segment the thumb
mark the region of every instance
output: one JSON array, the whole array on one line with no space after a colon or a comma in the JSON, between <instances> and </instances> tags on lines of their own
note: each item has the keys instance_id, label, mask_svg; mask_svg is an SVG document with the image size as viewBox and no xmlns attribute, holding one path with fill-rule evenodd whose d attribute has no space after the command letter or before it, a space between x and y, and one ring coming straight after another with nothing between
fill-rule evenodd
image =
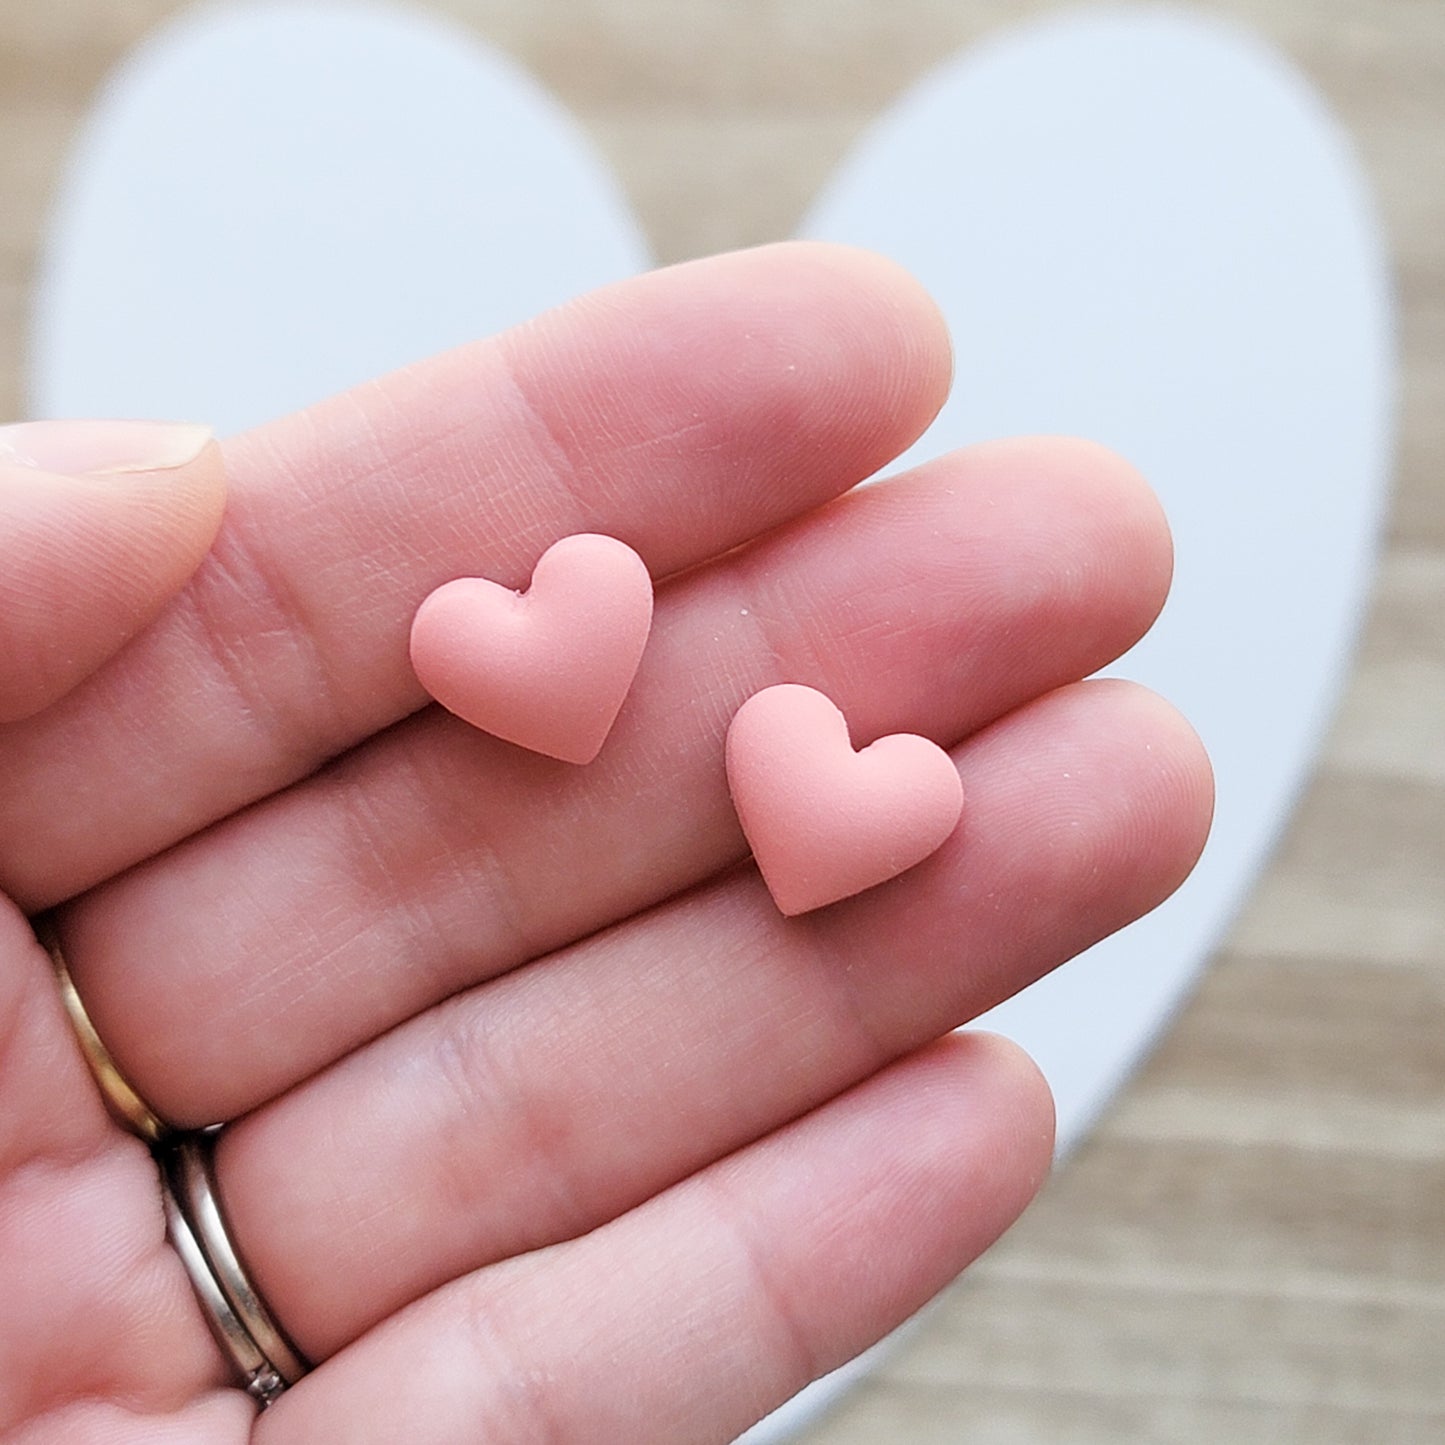
<instances>
[{"instance_id":1,"label":"thumb","mask_svg":"<svg viewBox=\"0 0 1445 1445\"><path fill-rule=\"evenodd\" d=\"M0 425L0 723L33 715L72 689L154 618L198 566L217 534L226 497L221 453L207 427L148 422L66 420Z\"/></svg>"}]
</instances>

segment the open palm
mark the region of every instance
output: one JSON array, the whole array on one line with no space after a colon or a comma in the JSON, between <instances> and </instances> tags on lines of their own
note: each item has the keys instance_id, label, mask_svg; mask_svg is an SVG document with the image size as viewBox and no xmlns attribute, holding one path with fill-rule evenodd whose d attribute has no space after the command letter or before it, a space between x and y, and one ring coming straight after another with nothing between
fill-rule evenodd
<instances>
[{"instance_id":1,"label":"open palm","mask_svg":"<svg viewBox=\"0 0 1445 1445\"><path fill-rule=\"evenodd\" d=\"M1165 704L1123 683L1081 682L1147 628L1167 589L1170 544L1154 500L1122 462L1087 444L1040 439L982 445L844 498L924 429L948 386L948 345L928 300L886 262L834 248L788 245L654 273L226 443L231 501L216 544L184 583L207 512L192 468L140 505L120 485L92 514L131 507L126 526L69 526L34 544L45 505L0 482L0 563L26 539L25 568L0 567L0 682L25 716L0 732L0 1024L0 1437L7 1442L557 1442L721 1442L900 1322L978 1254L1022 1210L1049 1166L1051 1104L1031 1064L1007 1043L950 1031L1161 900L1191 867L1208 822L1209 773L1193 735ZM417 603L447 578L482 574L521 586L548 543L585 529L635 546L658 582L656 623L635 687L599 760L583 769L520 751L428 706L407 665L406 632ZM811 916L781 918L750 866L725 785L722 735L744 697L779 680L821 687L847 712L856 741L910 729L950 746L966 787L964 823L939 853L903 878ZM217 1173L234 1235L273 1310L317 1368L262 1415L233 1384L165 1234L157 1176L145 1147L111 1123L85 1070L27 916L54 907L77 988L123 1070L163 1116L182 1126L224 1121ZM69 607L112 568L114 588L149 589L160 615L93 674L56 698L116 631L114 611Z\"/></svg>"}]
</instances>

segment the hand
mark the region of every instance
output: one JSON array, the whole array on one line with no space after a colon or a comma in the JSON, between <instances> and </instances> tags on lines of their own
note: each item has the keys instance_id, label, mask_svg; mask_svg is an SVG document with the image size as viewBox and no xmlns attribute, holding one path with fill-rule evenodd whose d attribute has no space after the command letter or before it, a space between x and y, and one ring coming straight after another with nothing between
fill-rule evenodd
<instances>
[{"instance_id":1,"label":"hand","mask_svg":"<svg viewBox=\"0 0 1445 1445\"><path fill-rule=\"evenodd\" d=\"M950 362L938 316L912 283L881 260L834 248L788 245L654 273L226 443L230 507L205 561L220 483L214 447L184 466L46 487L22 468L0 468L0 681L13 720L0 733L0 1018L0 1433L7 1442L240 1442L721 1442L913 1312L1011 1223L1046 1175L1052 1142L1049 1095L1027 1059L1002 1040L948 1032L1159 901L1188 873L1208 825L1209 771L1194 736L1166 705L1128 684L1080 681L1130 646L1162 604L1171 556L1158 506L1125 464L1094 446L1050 439L988 444L841 498L918 436L944 397ZM405 652L410 615L433 586L464 573L522 584L550 541L577 530L607 531L637 547L659 582L655 627L634 689L598 762L581 769L518 751L423 703ZM724 784L722 741L729 715L752 690L785 679L821 687L848 713L856 740L916 729L951 747L966 786L965 821L944 849L904 877L818 914L783 920L750 868ZM318 1368L261 1415L232 1381L165 1232L150 1155L105 1115L24 915L54 907L78 992L123 1071L163 1118L190 1127L225 1120L216 1169L232 1231L269 1306Z\"/></svg>"}]
</instances>

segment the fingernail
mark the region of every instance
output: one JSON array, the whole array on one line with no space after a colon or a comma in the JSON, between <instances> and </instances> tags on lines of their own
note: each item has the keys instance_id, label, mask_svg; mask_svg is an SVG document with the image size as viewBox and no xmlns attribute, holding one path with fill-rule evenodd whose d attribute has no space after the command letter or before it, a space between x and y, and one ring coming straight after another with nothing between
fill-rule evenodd
<instances>
[{"instance_id":1,"label":"fingernail","mask_svg":"<svg viewBox=\"0 0 1445 1445\"><path fill-rule=\"evenodd\" d=\"M176 469L194 460L212 439L212 429L202 425L134 420L63 419L25 422L0 426L0 461L71 475L105 475Z\"/></svg>"}]
</instances>

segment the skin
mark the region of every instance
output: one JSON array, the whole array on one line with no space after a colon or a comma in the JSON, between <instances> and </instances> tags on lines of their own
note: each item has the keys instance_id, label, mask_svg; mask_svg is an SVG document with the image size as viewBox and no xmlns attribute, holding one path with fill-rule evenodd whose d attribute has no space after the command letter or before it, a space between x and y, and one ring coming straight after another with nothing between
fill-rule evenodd
<instances>
[{"instance_id":1,"label":"skin","mask_svg":"<svg viewBox=\"0 0 1445 1445\"><path fill-rule=\"evenodd\" d=\"M27 656L76 657L0 733L0 1438L7 1442L107 1442L722 1442L918 1308L1007 1228L1046 1177L1052 1103L1030 1061L1004 1040L949 1031L1163 900L1192 867L1209 825L1209 767L1192 732L1165 703L1128 684L1080 681L1133 644L1161 607L1171 566L1167 528L1144 482L1103 449L1062 439L992 443L938 460L886 487L842 496L919 435L947 393L950 354L940 318L913 281L877 257L792 244L660 271L225 443L230 505L212 546L206 505L146 510L147 524L79 529L28 514L51 540L0 652L0 692L20 688ZM407 664L406 631L422 597L458 574L522 584L551 540L585 529L636 547L658 582L655 626L633 689L598 760L583 769L522 752L428 706ZM786 679L822 689L845 710L856 740L916 730L948 747L965 784L965 819L940 852L900 879L816 914L784 920L748 865L722 768L727 719L758 688ZM263 1416L234 1388L164 1233L156 1175L145 1149L110 1122L80 1059L25 915L54 906L76 984L125 1073L165 1117L189 1125L229 1119L217 1166L232 1229L264 1295L318 1368ZM139 635L47 639L60 601L101 576L132 589ZM95 494L97 517L132 515L140 478ZM0 526L0 580L19 544Z\"/></svg>"}]
</instances>

